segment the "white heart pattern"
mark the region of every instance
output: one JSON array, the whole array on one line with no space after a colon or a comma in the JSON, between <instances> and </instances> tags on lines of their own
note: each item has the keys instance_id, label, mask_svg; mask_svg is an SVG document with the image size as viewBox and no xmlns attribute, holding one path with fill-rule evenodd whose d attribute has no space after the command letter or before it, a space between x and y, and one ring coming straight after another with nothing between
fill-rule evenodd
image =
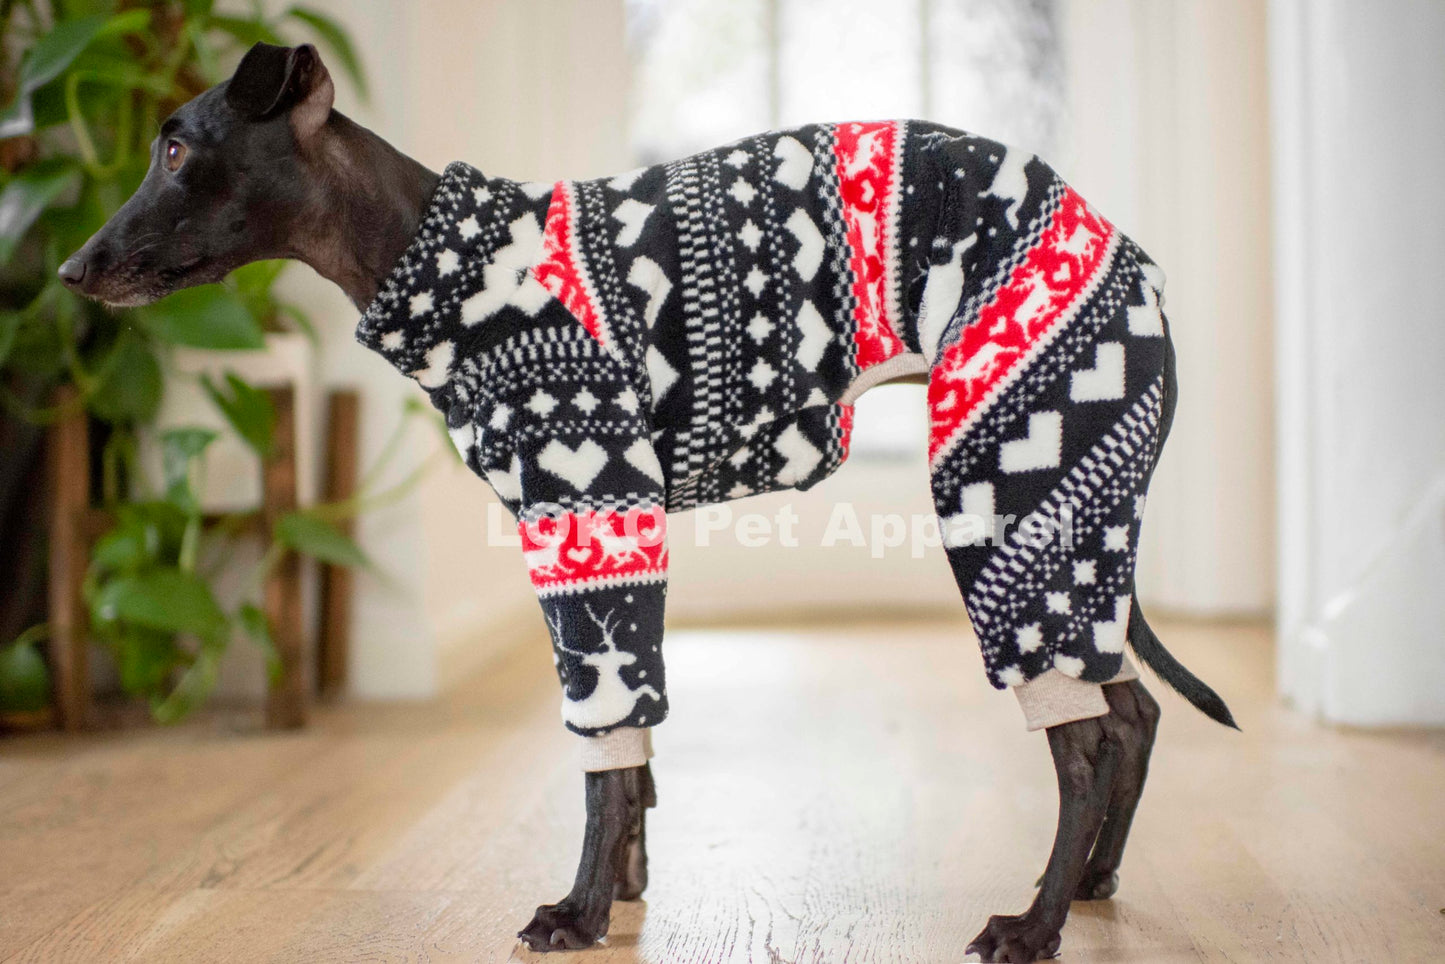
<instances>
[{"instance_id":1,"label":"white heart pattern","mask_svg":"<svg viewBox=\"0 0 1445 964\"><path fill-rule=\"evenodd\" d=\"M590 439L585 440L574 449L569 448L557 439L551 439L540 452L537 461L538 466L545 471L562 479L580 492L587 491L608 462L608 454L598 443Z\"/></svg>"},{"instance_id":2,"label":"white heart pattern","mask_svg":"<svg viewBox=\"0 0 1445 964\"><path fill-rule=\"evenodd\" d=\"M1059 411L1032 412L1029 419L1029 431L1025 438L1003 443L1000 450L1000 470L1010 473L1017 473L1056 467L1060 464L1062 443L1062 417Z\"/></svg>"},{"instance_id":3,"label":"white heart pattern","mask_svg":"<svg viewBox=\"0 0 1445 964\"><path fill-rule=\"evenodd\" d=\"M1096 345L1094 369L1075 371L1071 375L1070 397L1073 402L1084 402L1114 400L1124 397L1125 386L1125 350L1123 344L1116 342L1105 342Z\"/></svg>"},{"instance_id":4,"label":"white heart pattern","mask_svg":"<svg viewBox=\"0 0 1445 964\"><path fill-rule=\"evenodd\" d=\"M773 154L780 162L774 174L774 180L794 190L802 190L810 179L813 163L812 152L793 136L784 136L779 138L774 148Z\"/></svg>"}]
</instances>

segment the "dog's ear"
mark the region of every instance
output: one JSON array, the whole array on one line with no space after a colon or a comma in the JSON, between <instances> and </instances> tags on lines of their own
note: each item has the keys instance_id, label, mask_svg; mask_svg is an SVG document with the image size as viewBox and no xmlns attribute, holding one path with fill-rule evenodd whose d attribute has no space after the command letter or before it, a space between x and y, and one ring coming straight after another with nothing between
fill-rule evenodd
<instances>
[{"instance_id":1,"label":"dog's ear","mask_svg":"<svg viewBox=\"0 0 1445 964\"><path fill-rule=\"evenodd\" d=\"M228 104L242 116L250 120L263 120L289 110L292 127L299 138L306 138L324 124L330 112L334 98L334 86L327 70L314 46L310 44L289 48L258 42L246 53L228 84L225 96Z\"/></svg>"}]
</instances>

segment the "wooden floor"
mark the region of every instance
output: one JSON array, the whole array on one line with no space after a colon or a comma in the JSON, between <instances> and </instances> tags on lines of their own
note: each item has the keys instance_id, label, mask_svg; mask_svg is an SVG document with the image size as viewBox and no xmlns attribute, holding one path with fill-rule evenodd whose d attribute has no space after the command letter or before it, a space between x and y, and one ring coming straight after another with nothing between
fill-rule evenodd
<instances>
[{"instance_id":1,"label":"wooden floor","mask_svg":"<svg viewBox=\"0 0 1445 964\"><path fill-rule=\"evenodd\" d=\"M533 960L512 936L539 901L560 897L569 883L581 834L581 785L557 717L557 692L546 647L536 642L448 687L445 697L428 705L328 708L302 734L274 736L212 718L177 730L0 740L0 962L411 962ZM1045 861L1056 812L1053 780L1043 736L1024 733L1015 701L986 687L968 631L956 623L674 631L668 642L673 717L657 734L660 805L648 824L653 876L645 902L617 905L606 947L552 961L953 962L989 913L1021 910ZM1262 629L1161 623L1164 640L1227 696L1245 732L1226 732L1168 696L1152 773L1114 901L1076 906L1064 934L1063 961L1445 961L1445 739L1440 735L1346 733L1317 728L1273 703L1268 634Z\"/></svg>"}]
</instances>

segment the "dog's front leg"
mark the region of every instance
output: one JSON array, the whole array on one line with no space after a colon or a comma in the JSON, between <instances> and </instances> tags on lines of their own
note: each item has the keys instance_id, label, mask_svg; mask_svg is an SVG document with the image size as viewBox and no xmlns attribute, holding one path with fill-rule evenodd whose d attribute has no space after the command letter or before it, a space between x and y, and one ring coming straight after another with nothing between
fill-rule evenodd
<instances>
[{"instance_id":1,"label":"dog's front leg","mask_svg":"<svg viewBox=\"0 0 1445 964\"><path fill-rule=\"evenodd\" d=\"M1141 737L1139 721L1126 718L1113 698L1107 715L1048 728L1047 735L1058 779L1060 804L1056 841L1034 902L1022 916L994 915L964 953L977 953L985 962L1030 962L1055 956L1069 908L1084 879L1086 866L1107 814L1114 817L1119 830L1117 842L1107 841L1101 864L1111 864L1106 873L1111 876L1143 781L1136 759ZM1115 795L1116 777L1123 773L1133 792Z\"/></svg>"},{"instance_id":2,"label":"dog's front leg","mask_svg":"<svg viewBox=\"0 0 1445 964\"><path fill-rule=\"evenodd\" d=\"M579 866L572 891L557 904L540 906L531 922L519 932L519 936L534 952L587 948L607 934L611 905L614 899L636 899L646 885L645 809L655 805L655 791L649 764L645 766L586 773L586 828Z\"/></svg>"}]
</instances>

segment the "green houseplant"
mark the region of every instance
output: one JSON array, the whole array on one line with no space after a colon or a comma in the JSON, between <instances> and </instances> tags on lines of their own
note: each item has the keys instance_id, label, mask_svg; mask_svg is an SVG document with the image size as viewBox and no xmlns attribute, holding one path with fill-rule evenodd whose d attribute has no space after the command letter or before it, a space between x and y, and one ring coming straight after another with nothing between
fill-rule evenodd
<instances>
[{"instance_id":1,"label":"green houseplant","mask_svg":"<svg viewBox=\"0 0 1445 964\"><path fill-rule=\"evenodd\" d=\"M364 78L344 29L301 5L270 16L257 5L239 16L201 0L0 0L0 172L0 417L11 421L0 471L0 521L39 523L34 515L4 510L39 477L37 435L42 426L81 413L91 420L98 491L114 525L95 542L85 590L95 639L114 653L123 690L148 701L158 721L178 720L204 700L215 682L218 660L232 636L241 634L270 650L270 629L251 597L229 612L218 603L211 582L228 554L225 547L246 522L244 515L205 517L197 495L214 431L181 427L159 433L164 478L148 479L137 455L138 433L154 420L167 384L166 359L175 346L225 350L262 348L265 331L311 330L306 316L274 294L284 262L262 262L237 271L223 284L185 290L148 307L110 311L79 298L58 282L55 269L121 205L144 177L156 123L176 107L221 79L242 51L258 40L280 44L297 31L324 44L364 97ZM336 519L395 497L415 480L415 474L400 486L339 505L313 507L280 519L249 586L249 598L283 553L291 549L334 564L363 565L362 552L332 524ZM203 380L206 395L259 458L269 451L275 417L268 395L231 373ZM19 639L27 654L46 629L37 624Z\"/></svg>"}]
</instances>

